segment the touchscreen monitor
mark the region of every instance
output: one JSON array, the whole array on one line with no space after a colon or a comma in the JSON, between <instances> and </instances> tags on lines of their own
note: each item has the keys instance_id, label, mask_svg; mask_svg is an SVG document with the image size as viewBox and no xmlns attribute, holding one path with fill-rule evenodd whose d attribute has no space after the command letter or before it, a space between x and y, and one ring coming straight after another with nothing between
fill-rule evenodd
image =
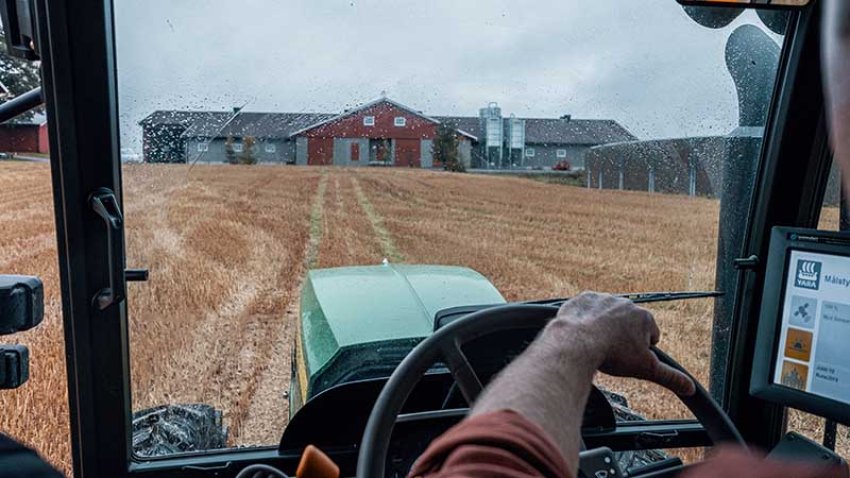
<instances>
[{"instance_id":1,"label":"touchscreen monitor","mask_svg":"<svg viewBox=\"0 0 850 478\"><path fill-rule=\"evenodd\" d=\"M844 421L850 416L850 235L799 229L777 228L773 231L767 266L751 389L754 394L773 401Z\"/></svg>"}]
</instances>

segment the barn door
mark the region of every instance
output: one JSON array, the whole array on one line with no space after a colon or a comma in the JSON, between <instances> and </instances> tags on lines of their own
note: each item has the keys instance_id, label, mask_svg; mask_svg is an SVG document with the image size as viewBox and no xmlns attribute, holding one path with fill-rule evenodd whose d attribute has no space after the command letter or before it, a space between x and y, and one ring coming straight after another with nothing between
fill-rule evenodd
<instances>
[{"instance_id":1,"label":"barn door","mask_svg":"<svg viewBox=\"0 0 850 478\"><path fill-rule=\"evenodd\" d=\"M421 167L420 154L420 141L415 139L400 139L396 141L396 159L395 166L412 167L418 168Z\"/></svg>"}]
</instances>

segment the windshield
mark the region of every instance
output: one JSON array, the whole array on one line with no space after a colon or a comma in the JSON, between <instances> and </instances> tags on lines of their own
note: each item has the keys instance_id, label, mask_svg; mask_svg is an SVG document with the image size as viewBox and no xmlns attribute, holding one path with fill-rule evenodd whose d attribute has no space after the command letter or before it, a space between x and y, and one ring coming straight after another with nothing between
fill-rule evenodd
<instances>
[{"instance_id":1,"label":"windshield","mask_svg":"<svg viewBox=\"0 0 850 478\"><path fill-rule=\"evenodd\" d=\"M136 454L150 456L228 447L276 445L291 416L319 392L355 380L387 376L412 345L432 332L435 313L450 307L565 297L590 289L609 293L726 289L716 267L720 238L728 250L737 250L783 41L784 18L747 13L715 30L698 24L674 1L536 1L324 2L308 1L188 2L119 0L115 12L128 267L150 269L149 281L129 284L130 355ZM663 347L708 385L713 338L715 299L650 304L664 332ZM623 395L639 416L656 419L688 416L647 384L601 378L599 383ZM149 418L192 421L200 438L176 443L159 440Z\"/></svg>"}]
</instances>

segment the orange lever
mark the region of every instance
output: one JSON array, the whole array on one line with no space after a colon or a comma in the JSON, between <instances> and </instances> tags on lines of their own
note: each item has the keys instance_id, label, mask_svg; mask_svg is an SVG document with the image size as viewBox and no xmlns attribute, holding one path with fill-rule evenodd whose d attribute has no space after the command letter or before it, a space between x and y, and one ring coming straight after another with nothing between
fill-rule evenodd
<instances>
[{"instance_id":1,"label":"orange lever","mask_svg":"<svg viewBox=\"0 0 850 478\"><path fill-rule=\"evenodd\" d=\"M312 445L308 445L303 452L296 474L296 478L339 478L340 474L339 467L325 454L316 447Z\"/></svg>"}]
</instances>

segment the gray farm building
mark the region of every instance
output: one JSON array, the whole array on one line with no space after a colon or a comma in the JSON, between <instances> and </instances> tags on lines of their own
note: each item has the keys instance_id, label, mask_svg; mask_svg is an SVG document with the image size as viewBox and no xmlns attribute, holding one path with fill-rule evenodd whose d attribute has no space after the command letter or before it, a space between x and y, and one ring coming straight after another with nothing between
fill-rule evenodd
<instances>
[{"instance_id":1,"label":"gray farm building","mask_svg":"<svg viewBox=\"0 0 850 478\"><path fill-rule=\"evenodd\" d=\"M624 142L592 148L586 155L586 175L588 188L627 190L718 197L722 189L723 164L735 160L734 156L759 149L761 137L719 137L697 137L657 140Z\"/></svg>"},{"instance_id":2,"label":"gray farm building","mask_svg":"<svg viewBox=\"0 0 850 478\"><path fill-rule=\"evenodd\" d=\"M527 118L503 117L500 109L495 103L481 109L478 116L431 116L383 97L339 114L323 113L261 113L236 110L220 112L190 111L157 111L140 121L143 131L143 161L153 163L224 163L230 156L246 154L245 145L251 146L250 154L257 162L311 165L387 165L428 168L441 166L432 159L431 148L439 124L451 124L457 132L459 156L468 168L549 168L567 165L573 169L584 169L584 154L594 146L636 140L635 136L613 120L573 119L568 115L558 118Z\"/></svg>"}]
</instances>

